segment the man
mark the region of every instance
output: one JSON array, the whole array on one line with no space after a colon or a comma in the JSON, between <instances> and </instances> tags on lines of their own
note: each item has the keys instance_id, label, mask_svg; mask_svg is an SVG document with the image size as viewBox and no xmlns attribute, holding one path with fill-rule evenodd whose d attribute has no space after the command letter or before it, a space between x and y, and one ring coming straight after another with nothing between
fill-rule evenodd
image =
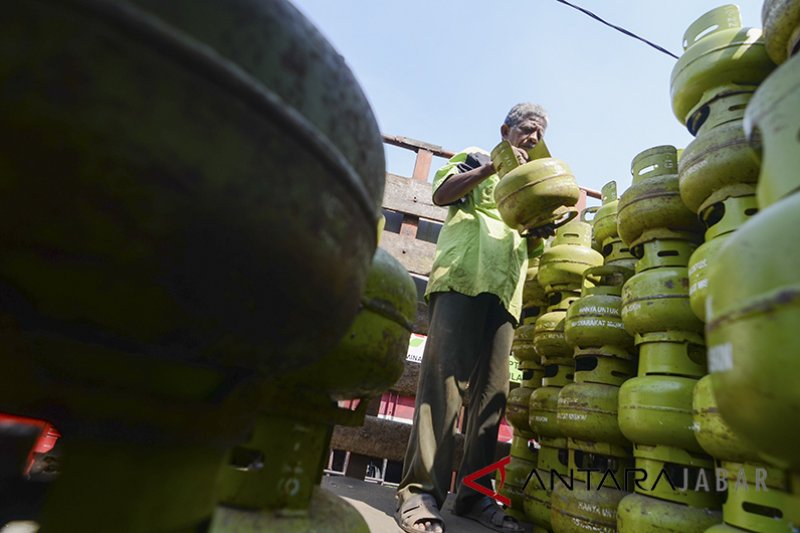
<instances>
[{"instance_id":1,"label":"man","mask_svg":"<svg viewBox=\"0 0 800 533\"><path fill-rule=\"evenodd\" d=\"M479 149L468 149L457 154L435 174L433 186L433 202L450 208L440 235L426 294L430 304L430 326L419 379L413 426L405 457L403 475L397 493L399 504L396 517L399 526L408 533L445 531L445 523L439 512L450 484L456 423L465 390L469 388L464 454L459 473L461 478L494 462L497 436L508 393L508 363L514 328L521 314L522 292L527 266L528 242L502 222L494 198L494 189L499 179L487 153ZM521 162L527 161L527 151L540 142L548 121L545 111L538 105L523 103L512 107L500 129L501 137L512 145ZM477 521L494 531L517 532L523 530L494 500L462 484L459 480L453 512Z\"/></svg>"}]
</instances>

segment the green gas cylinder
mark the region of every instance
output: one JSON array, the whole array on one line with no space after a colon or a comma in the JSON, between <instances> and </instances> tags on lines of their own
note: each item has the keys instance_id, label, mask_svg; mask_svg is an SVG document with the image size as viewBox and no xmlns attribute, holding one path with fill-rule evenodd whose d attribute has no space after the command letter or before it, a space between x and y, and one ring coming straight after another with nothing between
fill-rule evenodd
<instances>
[{"instance_id":1,"label":"green gas cylinder","mask_svg":"<svg viewBox=\"0 0 800 533\"><path fill-rule=\"evenodd\" d=\"M731 196L750 194L758 180L759 166L752 154L745 136L742 124L745 108L752 96L755 88L746 89L725 87L714 93L711 99L703 104L694 112L690 121L690 127L699 129L697 136L685 149L678 165L680 195L683 201L693 212L700 213L711 205Z\"/></svg>"},{"instance_id":2,"label":"green gas cylinder","mask_svg":"<svg viewBox=\"0 0 800 533\"><path fill-rule=\"evenodd\" d=\"M559 391L557 397L556 423L560 434L581 440L613 444L620 446L628 446L629 442L622 433L618 421L619 386L596 383L581 382L568 384Z\"/></svg>"},{"instance_id":3,"label":"green gas cylinder","mask_svg":"<svg viewBox=\"0 0 800 533\"><path fill-rule=\"evenodd\" d=\"M758 206L763 209L797 190L800 186L797 169L800 164L800 138L798 138L796 125L800 119L800 92L796 89L800 81L800 56L795 55L783 64L759 87L749 104L745 114L744 129L761 162L761 172L757 188Z\"/></svg>"},{"instance_id":4,"label":"green gas cylinder","mask_svg":"<svg viewBox=\"0 0 800 533\"><path fill-rule=\"evenodd\" d=\"M762 20L766 50L770 57L776 64L780 64L797 51L800 40L800 0L765 0L762 7Z\"/></svg>"},{"instance_id":5,"label":"green gas cylinder","mask_svg":"<svg viewBox=\"0 0 800 533\"><path fill-rule=\"evenodd\" d=\"M499 493L510 499L511 505L506 509L506 513L521 521L525 521L524 504L524 489L531 475L531 471L536 468L537 452L529 448L528 439L515 433L511 445L511 458L509 463L505 468L505 480L501 477L499 471L495 478Z\"/></svg>"},{"instance_id":6,"label":"green gas cylinder","mask_svg":"<svg viewBox=\"0 0 800 533\"><path fill-rule=\"evenodd\" d=\"M613 266L601 266L587 269L583 275L588 281L583 284L582 296L569 307L566 314L564 330L566 342L573 348L586 349L591 347L622 350L622 357L633 348L633 337L625 331L621 316L622 299L621 294L624 283L629 279L633 272L623 267Z\"/></svg>"},{"instance_id":7,"label":"green gas cylinder","mask_svg":"<svg viewBox=\"0 0 800 533\"><path fill-rule=\"evenodd\" d=\"M718 260L709 269L708 324L706 330L709 366L712 376L715 395L721 414L735 432L744 436L761 451L765 459L785 468L800 468L800 458L796 444L800 438L800 426L786 422L796 420L800 407L800 390L797 386L797 378L800 374L800 340L796 333L800 318L800 276L796 267L800 262L800 248L794 240L777 238L800 224L800 195L794 193L763 210L736 231L719 253Z\"/></svg>"},{"instance_id":8,"label":"green gas cylinder","mask_svg":"<svg viewBox=\"0 0 800 533\"><path fill-rule=\"evenodd\" d=\"M716 475L725 481L727 488L727 497L723 505L723 515L725 524L747 531L774 533L796 531L800 526L800 496L791 493L789 476L779 469L763 465L723 461Z\"/></svg>"},{"instance_id":9,"label":"green gas cylinder","mask_svg":"<svg viewBox=\"0 0 800 533\"><path fill-rule=\"evenodd\" d=\"M332 348L354 317L376 242L376 228L385 179L382 140L369 104L343 59L290 2L161 2L112 0L84 5L50 2L15 5L3 18L4 57L0 71L4 117L4 233L0 238L7 261L0 274L31 312L16 313L22 330L50 319L64 342L99 344L110 337L124 351L148 357L261 368L270 374L310 363ZM305 320L311 308L330 312L309 336ZM29 79L23 92L6 82ZM291 51L295 68L285 66L286 51ZM53 88L64 92L61 99L50 98ZM334 93L341 105L324 103ZM230 40L230 32L253 39ZM58 251L45 258L34 250ZM286 224L298 220L313 220L314 224ZM82 202L64 202L65 197L83 198Z\"/></svg>"},{"instance_id":10,"label":"green gas cylinder","mask_svg":"<svg viewBox=\"0 0 800 533\"><path fill-rule=\"evenodd\" d=\"M332 349L354 318L377 239L376 228L385 178L382 139L366 99L343 59L289 2L109 1L99 2L27 2L8 5L0 22L0 102L4 113L0 149L3 177L0 283L6 296L0 306L3 352L0 400L3 410L52 421L63 435L65 462L47 502L41 529L52 531L141 531L194 529L208 522L213 509L215 481L228 449L247 434L257 411L259 380L275 378L316 361ZM307 317L320 308L330 314L309 332Z\"/></svg>"},{"instance_id":11,"label":"green gas cylinder","mask_svg":"<svg viewBox=\"0 0 800 533\"><path fill-rule=\"evenodd\" d=\"M732 461L759 461L759 456L757 449L747 443L743 437L735 433L721 416L714 395L711 375L706 375L696 383L693 394L693 415L695 436L698 442L707 453L716 458Z\"/></svg>"},{"instance_id":12,"label":"green gas cylinder","mask_svg":"<svg viewBox=\"0 0 800 533\"><path fill-rule=\"evenodd\" d=\"M575 359L575 367L574 382L579 383L596 383L608 385L619 386L626 380L636 374L635 364L633 360L618 357L616 353L600 353L596 350L591 348L586 350L576 350Z\"/></svg>"},{"instance_id":13,"label":"green gas cylinder","mask_svg":"<svg viewBox=\"0 0 800 533\"><path fill-rule=\"evenodd\" d=\"M535 390L523 385L510 391L507 399L505 416L508 421L515 429L529 433L532 431L529 422L529 414L530 396Z\"/></svg>"},{"instance_id":14,"label":"green gas cylinder","mask_svg":"<svg viewBox=\"0 0 800 533\"><path fill-rule=\"evenodd\" d=\"M621 316L626 329L631 334L644 334L672 330L699 333L703 332L703 324L692 312L689 299L689 280L687 264L696 245L684 240L654 240L642 245L643 258L638 261L636 269L637 273L626 282L622 290L622 305Z\"/></svg>"},{"instance_id":15,"label":"green gas cylinder","mask_svg":"<svg viewBox=\"0 0 800 533\"><path fill-rule=\"evenodd\" d=\"M522 324L515 329L511 350L511 356L518 361L523 362L538 362L541 356L537 353L534 342L535 325L537 321L537 317L529 317L524 319Z\"/></svg>"},{"instance_id":16,"label":"green gas cylinder","mask_svg":"<svg viewBox=\"0 0 800 533\"><path fill-rule=\"evenodd\" d=\"M697 442L693 429L692 407L693 391L696 379L673 375L641 375L623 383L619 391L619 427L623 435L629 440L638 444L660 445L683 449L702 454L703 450Z\"/></svg>"},{"instance_id":17,"label":"green gas cylinder","mask_svg":"<svg viewBox=\"0 0 800 533\"><path fill-rule=\"evenodd\" d=\"M539 257L528 258L528 267L523 288L523 308L526 309L537 307L544 307L548 304L544 288L539 281L538 277L539 263Z\"/></svg>"},{"instance_id":18,"label":"green gas cylinder","mask_svg":"<svg viewBox=\"0 0 800 533\"><path fill-rule=\"evenodd\" d=\"M596 212L593 221L593 228L594 240L603 248L610 241L618 238L617 221L616 222L618 202L616 181L610 181L603 186L601 190L601 198L602 204Z\"/></svg>"},{"instance_id":19,"label":"green gas cylinder","mask_svg":"<svg viewBox=\"0 0 800 533\"><path fill-rule=\"evenodd\" d=\"M583 274L586 269L603 264L603 255L592 248L592 226L584 219L586 213L582 213L581 220L574 220L558 229L554 238L540 258L538 277L539 281L548 293L560 290L580 290L583 279Z\"/></svg>"},{"instance_id":20,"label":"green gas cylinder","mask_svg":"<svg viewBox=\"0 0 800 533\"><path fill-rule=\"evenodd\" d=\"M774 65L767 55L760 28L742 28L741 15L737 5L725 5L707 12L690 25L683 37L684 53L676 63L671 75L671 84L672 107L675 115L682 124L687 124L691 110L707 97L707 92L721 86L733 84L744 85L757 85L769 75Z\"/></svg>"},{"instance_id":21,"label":"green gas cylinder","mask_svg":"<svg viewBox=\"0 0 800 533\"><path fill-rule=\"evenodd\" d=\"M561 362L568 364L571 362L573 350L567 343L564 334L566 311L562 310L555 310L544 314L536 320L533 341L537 353L551 362L556 362L556 358Z\"/></svg>"},{"instance_id":22,"label":"green gas cylinder","mask_svg":"<svg viewBox=\"0 0 800 533\"><path fill-rule=\"evenodd\" d=\"M523 506L526 519L534 524L537 529L543 529L550 532L551 524L551 500L549 486L551 472L544 469L537 468L532 471L530 478L525 486L523 493Z\"/></svg>"},{"instance_id":23,"label":"green gas cylinder","mask_svg":"<svg viewBox=\"0 0 800 533\"><path fill-rule=\"evenodd\" d=\"M737 197L731 197L711 205L701 213L701 218L706 226L705 242L693 252L688 264L689 288L689 297L691 309L700 320L706 321L706 300L708 292L708 267L717 260L718 252L735 230L744 223L758 211L754 194Z\"/></svg>"},{"instance_id":24,"label":"green gas cylinder","mask_svg":"<svg viewBox=\"0 0 800 533\"><path fill-rule=\"evenodd\" d=\"M639 153L632 161L632 185L622 195L619 201L617 218L619 236L633 251L634 255L641 257L635 250L642 243L657 239L675 239L698 240L701 226L695 214L686 207L680 196L677 169L677 149L672 146L658 146Z\"/></svg>"},{"instance_id":25,"label":"green gas cylinder","mask_svg":"<svg viewBox=\"0 0 800 533\"><path fill-rule=\"evenodd\" d=\"M619 533L703 533L710 527L723 521L720 511L704 508L695 508L638 494L629 494L622 499L617 510L617 526Z\"/></svg>"},{"instance_id":26,"label":"green gas cylinder","mask_svg":"<svg viewBox=\"0 0 800 533\"><path fill-rule=\"evenodd\" d=\"M545 365L545 376L542 387L534 390L530 396L529 413L529 424L532 432L540 437L560 438L564 436L559 427L557 419L558 396L561 389L572 381L574 371L572 366L562 365Z\"/></svg>"},{"instance_id":27,"label":"green gas cylinder","mask_svg":"<svg viewBox=\"0 0 800 533\"><path fill-rule=\"evenodd\" d=\"M715 482L714 460L706 455L668 446L634 444L634 454L638 481L633 482L636 493L696 508L719 509L726 493L717 489Z\"/></svg>"},{"instance_id":28,"label":"green gas cylinder","mask_svg":"<svg viewBox=\"0 0 800 533\"><path fill-rule=\"evenodd\" d=\"M705 344L701 334L667 331L645 334L647 335L637 335L636 342L639 352L638 375L676 375L698 379L707 373Z\"/></svg>"},{"instance_id":29,"label":"green gas cylinder","mask_svg":"<svg viewBox=\"0 0 800 533\"><path fill-rule=\"evenodd\" d=\"M402 375L410 337L417 310L417 294L415 284L405 268L385 250L378 248L374 256L361 299L361 308L350 328L334 349L318 361L286 378L283 382L291 380L304 388L319 390L337 400L369 397L381 394Z\"/></svg>"},{"instance_id":30,"label":"green gas cylinder","mask_svg":"<svg viewBox=\"0 0 800 533\"><path fill-rule=\"evenodd\" d=\"M580 192L573 174L565 162L550 157L534 160L516 167L503 176L495 189L495 198L500 215L506 224L525 235L529 230L551 223L562 224L576 216L574 208L580 198Z\"/></svg>"},{"instance_id":31,"label":"green gas cylinder","mask_svg":"<svg viewBox=\"0 0 800 533\"><path fill-rule=\"evenodd\" d=\"M619 502L628 494L620 490L587 486L586 482L575 480L571 491L563 484L559 483L555 485L551 497L551 520L552 530L556 533L584 533L588 532L605 533L616 533L617 529L616 525L617 521L616 512ZM592 477L599 477L603 474L596 474Z\"/></svg>"}]
</instances>

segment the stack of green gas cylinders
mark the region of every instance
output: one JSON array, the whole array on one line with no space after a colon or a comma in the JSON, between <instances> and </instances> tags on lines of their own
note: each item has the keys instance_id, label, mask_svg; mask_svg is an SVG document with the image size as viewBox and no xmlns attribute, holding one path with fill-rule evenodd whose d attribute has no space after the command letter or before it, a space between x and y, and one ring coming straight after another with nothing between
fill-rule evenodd
<instances>
[{"instance_id":1,"label":"stack of green gas cylinders","mask_svg":"<svg viewBox=\"0 0 800 533\"><path fill-rule=\"evenodd\" d=\"M572 355L572 349L566 341L565 326L567 311L572 303L578 299L584 282L584 273L587 269L602 265L603 256L592 248L592 227L581 216L581 220L574 220L559 228L549 247L545 250L540 260L538 278L545 291L548 305L546 312L536 319L533 337L534 347L544 369L542 386L533 391L530 397L529 416L530 426L540 445L534 479L544 480L544 484L529 480L524 492L524 506L526 517L540 527L550 529L551 525L550 502L551 489L548 481L552 472L567 475L568 462L566 437L559 427L556 417L559 391L573 380L575 365Z\"/></svg>"},{"instance_id":2,"label":"stack of green gas cylinders","mask_svg":"<svg viewBox=\"0 0 800 533\"><path fill-rule=\"evenodd\" d=\"M63 461L38 519L42 530L107 532L182 531L367 531L355 509L316 488L333 421L357 422L358 413L340 413L335 400L373 396L400 374L417 294L408 273L375 246L385 173L381 135L366 99L341 56L289 2L108 0L101 2L14 2L0 20L0 100L3 112L0 146L3 174L0 282L1 411L50 421L60 430Z\"/></svg>"},{"instance_id":3,"label":"stack of green gas cylinders","mask_svg":"<svg viewBox=\"0 0 800 533\"><path fill-rule=\"evenodd\" d=\"M762 75L745 108L742 135L749 144L756 199L748 204L749 214L708 262L707 273L708 284L705 311L710 376L702 389L698 387L695 398L696 418L707 450L720 460L721 476L727 479L727 498L723 507L724 524L712 528L713 532L740 531L797 531L800 527L800 456L798 449L800 410L800 344L796 333L800 320L800 276L797 269L800 251L795 239L782 237L796 230L798 222L798 191L800 99L800 57L796 54L800 30L800 1L766 1L762 9L763 35L758 40Z\"/></svg>"},{"instance_id":4,"label":"stack of green gas cylinders","mask_svg":"<svg viewBox=\"0 0 800 533\"><path fill-rule=\"evenodd\" d=\"M528 268L523 291L523 303L522 322L516 330L512 346L511 355L516 361L522 375L520 386L510 391L507 404L506 417L514 429L511 447L510 463L505 467L505 478L498 472L497 482L500 486L499 493L511 501L507 512L519 520L524 520L523 503L523 490L529 475L537 461L537 452L529 445L535 437L529 423L529 403L532 392L541 385L544 371L533 344L533 335L536 319L545 312L546 304L545 293L538 280L540 247L529 246Z\"/></svg>"},{"instance_id":5,"label":"stack of green gas cylinders","mask_svg":"<svg viewBox=\"0 0 800 533\"><path fill-rule=\"evenodd\" d=\"M566 316L565 338L573 353L575 364L574 382L563 387L558 395L557 424L562 434L567 437L569 481L554 484L551 515L552 530L557 533L586 531L613 532L616 528L616 508L624 495L625 469L632 466L631 445L620 430L618 422L618 398L620 385L634 374L633 337L625 331L621 317L621 292L623 284L633 273L630 262L634 259L619 241L616 218L617 212L616 183L612 182L603 187L603 204L594 217L594 237L599 248L608 253L604 258L605 265L587 269L584 273L583 295L568 308Z\"/></svg>"},{"instance_id":6,"label":"stack of green gas cylinders","mask_svg":"<svg viewBox=\"0 0 800 533\"><path fill-rule=\"evenodd\" d=\"M625 532L653 531L657 528L670 531L701 531L716 522L720 503L716 492L696 491L693 482L699 476L713 476L713 461L698 444L692 429L692 393L697 380L706 373L702 323L691 310L689 300L688 260L701 238L701 226L694 213L685 206L680 197L677 170L678 152L673 146L659 146L637 154L632 163L632 185L620 198L618 209L618 229L620 236L637 258L636 274L625 283L622 293L622 319L626 330L633 335L639 354L637 376L622 385L619 395L619 427L632 444L637 472L632 493L623 499L618 507L618 529Z\"/></svg>"},{"instance_id":7,"label":"stack of green gas cylinders","mask_svg":"<svg viewBox=\"0 0 800 533\"><path fill-rule=\"evenodd\" d=\"M694 252L689 263L690 297L692 308L700 319L706 321L709 344L708 360L710 371L727 370L717 365L719 350L714 344L714 323L707 311L721 295L710 291L710 277L715 268L726 266L723 254L729 242L735 242L739 227L747 228L758 211L756 186L759 181L759 164L748 143L743 126L745 111L753 100L755 91L774 69L774 64L768 55L764 36L759 29L742 28L738 9L734 6L723 6L704 15L687 30L685 39L690 45L674 69L672 80L673 108L678 118L697 137L686 149L679 163L680 191L685 204L696 213L705 226L705 243ZM720 413L713 376L707 375L700 380L694 390L694 428L698 442L716 461L715 477L708 481L707 488L724 494L722 523L707 530L719 533L727 531L791 531L791 509L799 504L789 494L790 473L764 461L745 433L737 433ZM738 260L726 267L739 268ZM765 13L772 12L774 7L765 6ZM766 261L782 261L775 258Z\"/></svg>"}]
</instances>

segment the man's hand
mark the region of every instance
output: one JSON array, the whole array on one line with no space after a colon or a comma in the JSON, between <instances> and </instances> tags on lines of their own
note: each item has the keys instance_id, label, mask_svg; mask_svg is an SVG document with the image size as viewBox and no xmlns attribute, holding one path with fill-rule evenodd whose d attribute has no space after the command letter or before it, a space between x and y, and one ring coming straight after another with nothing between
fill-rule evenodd
<instances>
[{"instance_id":1,"label":"man's hand","mask_svg":"<svg viewBox=\"0 0 800 533\"><path fill-rule=\"evenodd\" d=\"M529 161L529 157L528 152L523 149L515 146L511 146L519 163L520 164L524 164Z\"/></svg>"},{"instance_id":2,"label":"man's hand","mask_svg":"<svg viewBox=\"0 0 800 533\"><path fill-rule=\"evenodd\" d=\"M529 230L527 235L530 237L541 238L546 238L554 236L556 231L555 223L550 223L543 226L537 227Z\"/></svg>"}]
</instances>

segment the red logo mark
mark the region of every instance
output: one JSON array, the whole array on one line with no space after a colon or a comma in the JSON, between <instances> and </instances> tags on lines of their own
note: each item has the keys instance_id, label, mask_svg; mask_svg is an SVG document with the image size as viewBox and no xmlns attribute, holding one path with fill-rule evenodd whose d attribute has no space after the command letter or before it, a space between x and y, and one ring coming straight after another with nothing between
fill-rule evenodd
<instances>
[{"instance_id":1,"label":"red logo mark","mask_svg":"<svg viewBox=\"0 0 800 533\"><path fill-rule=\"evenodd\" d=\"M510 499L498 493L505 483L505 466L510 463L510 456L502 459L501 460L464 477L462 481L465 485L475 490L480 493L490 497L509 508L511 507L511 503ZM501 478L496 492L492 493L490 489L476 483L476 480L494 471L499 469Z\"/></svg>"}]
</instances>

